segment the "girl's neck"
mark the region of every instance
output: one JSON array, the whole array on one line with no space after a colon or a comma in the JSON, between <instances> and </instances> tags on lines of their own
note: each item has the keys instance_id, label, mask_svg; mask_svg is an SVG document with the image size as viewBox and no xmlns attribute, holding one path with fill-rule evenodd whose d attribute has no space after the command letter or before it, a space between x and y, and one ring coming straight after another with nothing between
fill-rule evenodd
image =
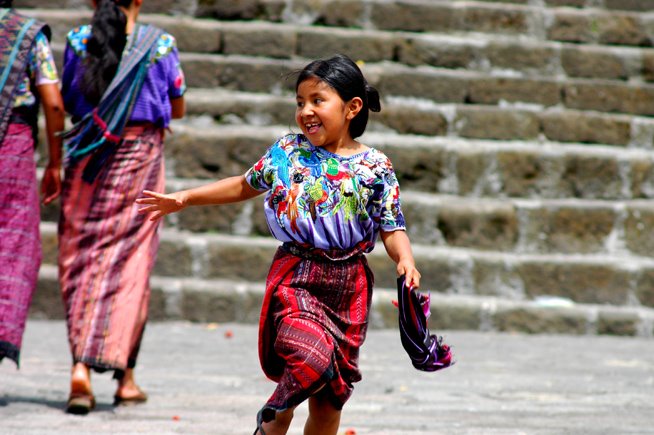
<instances>
[{"instance_id":1,"label":"girl's neck","mask_svg":"<svg viewBox=\"0 0 654 435\"><path fill-rule=\"evenodd\" d=\"M324 147L325 150L329 152L340 156L347 157L361 153L369 148L355 140L351 140L346 144L341 143L333 144Z\"/></svg>"}]
</instances>

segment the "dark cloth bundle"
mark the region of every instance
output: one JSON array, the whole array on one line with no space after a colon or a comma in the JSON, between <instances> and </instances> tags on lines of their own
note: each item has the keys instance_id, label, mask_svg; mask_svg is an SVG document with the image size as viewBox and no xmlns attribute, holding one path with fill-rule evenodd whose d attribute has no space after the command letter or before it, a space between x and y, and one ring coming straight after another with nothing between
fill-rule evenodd
<instances>
[{"instance_id":1,"label":"dark cloth bundle","mask_svg":"<svg viewBox=\"0 0 654 435\"><path fill-rule=\"evenodd\" d=\"M430 314L430 297L406 287L405 276L401 275L397 280L399 321L400 335L402 344L410 358L414 367L419 370L431 372L446 368L453 364L452 354L449 346L442 342L442 337L431 334L427 326L427 320Z\"/></svg>"}]
</instances>

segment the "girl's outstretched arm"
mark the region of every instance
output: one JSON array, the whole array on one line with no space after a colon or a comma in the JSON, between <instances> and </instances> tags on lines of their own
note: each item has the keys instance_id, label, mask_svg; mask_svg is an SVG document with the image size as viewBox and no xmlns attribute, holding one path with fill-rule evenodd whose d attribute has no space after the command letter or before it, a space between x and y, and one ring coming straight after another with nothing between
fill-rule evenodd
<instances>
[{"instance_id":1,"label":"girl's outstretched arm","mask_svg":"<svg viewBox=\"0 0 654 435\"><path fill-rule=\"evenodd\" d=\"M252 198L263 193L252 188L246 181L245 176L241 175L224 179L210 184L187 190L166 194L162 194L150 191L143 191L144 197L137 199L135 203L145 205L137 211L142 214L147 213L153 213L149 220L156 220L168 214L179 211L189 206L200 205L217 205L238 202Z\"/></svg>"},{"instance_id":2,"label":"girl's outstretched arm","mask_svg":"<svg viewBox=\"0 0 654 435\"><path fill-rule=\"evenodd\" d=\"M418 288L420 284L420 280L421 276L418 270L416 269L409 239L405 231L400 230L394 231L381 231L380 234L386 250L389 256L397 265L397 271L398 275L405 275L405 281L409 287Z\"/></svg>"}]
</instances>

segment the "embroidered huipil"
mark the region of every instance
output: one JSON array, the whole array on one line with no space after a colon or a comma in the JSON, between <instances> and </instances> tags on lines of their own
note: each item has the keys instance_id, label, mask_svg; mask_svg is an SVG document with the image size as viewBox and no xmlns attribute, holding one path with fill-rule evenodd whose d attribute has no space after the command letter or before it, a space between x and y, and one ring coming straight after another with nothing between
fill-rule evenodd
<instances>
[{"instance_id":1,"label":"embroidered huipil","mask_svg":"<svg viewBox=\"0 0 654 435\"><path fill-rule=\"evenodd\" d=\"M30 107L37 103L31 85L37 85L54 84L59 82L54 59L47 39L43 32L39 32L35 39L33 47L29 54L27 67L25 75L17 86L13 107Z\"/></svg>"},{"instance_id":2,"label":"embroidered huipil","mask_svg":"<svg viewBox=\"0 0 654 435\"><path fill-rule=\"evenodd\" d=\"M159 39L154 63L150 68L130 118L130 122L149 122L159 127L167 127L171 119L171 108L170 99L180 98L186 92L186 85L175 40L172 35L166 33ZM70 31L67 36L67 42L64 54L64 69L62 75L62 90L66 111L71 113L74 119L79 119L94 108L84 97L81 86L84 70L83 61L87 54L87 42L91 35L91 25L84 25ZM130 46L129 39L126 51Z\"/></svg>"},{"instance_id":3,"label":"embroidered huipil","mask_svg":"<svg viewBox=\"0 0 654 435\"><path fill-rule=\"evenodd\" d=\"M366 244L365 252L372 250L379 231L405 230L405 223L400 204L399 185L390 161L383 153L373 148L352 156L341 156L312 145L303 134L290 134L281 138L270 147L265 154L245 175L248 184L258 191L268 191L264 205L267 222L273 236L283 242L293 242L314 248L350 250L360 243Z\"/></svg>"}]
</instances>

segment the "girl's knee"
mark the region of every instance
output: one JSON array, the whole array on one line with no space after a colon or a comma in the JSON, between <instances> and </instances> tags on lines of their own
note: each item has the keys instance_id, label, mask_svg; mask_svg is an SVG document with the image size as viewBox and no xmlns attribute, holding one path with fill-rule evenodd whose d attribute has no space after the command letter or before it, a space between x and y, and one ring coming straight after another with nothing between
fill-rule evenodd
<instances>
[{"instance_id":1,"label":"girl's knee","mask_svg":"<svg viewBox=\"0 0 654 435\"><path fill-rule=\"evenodd\" d=\"M309 412L311 416L322 421L328 421L341 419L340 418L341 411L335 407L327 397L322 394L318 394L309 398Z\"/></svg>"}]
</instances>

